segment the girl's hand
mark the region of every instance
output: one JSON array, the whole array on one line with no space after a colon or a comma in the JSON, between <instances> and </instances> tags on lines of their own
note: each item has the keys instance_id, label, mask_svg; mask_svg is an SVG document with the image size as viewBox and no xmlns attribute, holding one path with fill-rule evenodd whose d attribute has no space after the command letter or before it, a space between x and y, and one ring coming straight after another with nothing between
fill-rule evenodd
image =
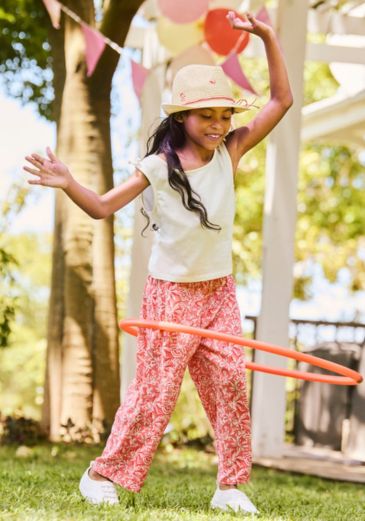
<instances>
[{"instance_id":1,"label":"girl's hand","mask_svg":"<svg viewBox=\"0 0 365 521\"><path fill-rule=\"evenodd\" d=\"M256 19L252 14L248 13L244 14L245 21L242 21L241 18L237 17L233 11L231 11L227 14L227 18L233 28L243 30L256 35L262 38L264 38L268 35L273 33L272 28L268 25Z\"/></svg>"},{"instance_id":2,"label":"girl's hand","mask_svg":"<svg viewBox=\"0 0 365 521\"><path fill-rule=\"evenodd\" d=\"M35 153L24 158L36 168L31 168L25 165L23 169L28 172L37 177L37 179L28 180L29 184L46 186L63 189L67 188L72 178L71 174L67 166L60 161L53 153L49 147L46 148L48 159L42 157Z\"/></svg>"}]
</instances>

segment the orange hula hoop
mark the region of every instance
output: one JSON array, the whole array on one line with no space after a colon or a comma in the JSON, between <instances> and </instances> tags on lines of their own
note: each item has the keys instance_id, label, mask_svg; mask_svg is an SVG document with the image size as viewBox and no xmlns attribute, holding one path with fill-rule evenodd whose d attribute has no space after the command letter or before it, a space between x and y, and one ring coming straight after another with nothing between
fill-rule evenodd
<instances>
[{"instance_id":1,"label":"orange hula hoop","mask_svg":"<svg viewBox=\"0 0 365 521\"><path fill-rule=\"evenodd\" d=\"M251 362L246 362L246 367L252 370L309 381L340 385L358 385L364 380L361 374L344 366L315 356L285 348L277 345L245 338L217 331L211 330L168 322L131 319L126 319L119 322L119 327L126 332L134 336L138 336L138 328L158 330L190 334L196 336L215 339L275 354L307 363L335 373L341 376L325 375L302 371L276 368Z\"/></svg>"}]
</instances>

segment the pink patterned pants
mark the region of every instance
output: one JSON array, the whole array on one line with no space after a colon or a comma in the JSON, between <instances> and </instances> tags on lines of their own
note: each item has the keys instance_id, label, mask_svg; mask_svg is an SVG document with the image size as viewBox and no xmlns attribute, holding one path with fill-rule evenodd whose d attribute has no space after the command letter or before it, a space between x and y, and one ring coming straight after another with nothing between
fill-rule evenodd
<instances>
[{"instance_id":1,"label":"pink patterned pants","mask_svg":"<svg viewBox=\"0 0 365 521\"><path fill-rule=\"evenodd\" d=\"M130 491L139 492L146 477L155 452L175 406L186 367L188 368L215 433L215 446L218 456L218 483L229 485L247 482L250 474L251 460L250 419L246 396L244 352L240 346L181 333L171 333L141 328L138 338L136 375L127 392L124 402L117 411L111 432L101 457L96 458L93 466L94 470ZM142 307L142 318L157 321L167 321L241 335L241 321L235 293L235 285L232 276L201 282L179 283L147 278Z\"/></svg>"}]
</instances>

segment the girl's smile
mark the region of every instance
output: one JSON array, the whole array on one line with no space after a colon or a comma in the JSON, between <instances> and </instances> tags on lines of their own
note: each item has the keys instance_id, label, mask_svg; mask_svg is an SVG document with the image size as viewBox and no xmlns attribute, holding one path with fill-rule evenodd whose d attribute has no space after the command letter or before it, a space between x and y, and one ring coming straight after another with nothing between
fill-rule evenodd
<instances>
[{"instance_id":1,"label":"girl's smile","mask_svg":"<svg viewBox=\"0 0 365 521\"><path fill-rule=\"evenodd\" d=\"M207 137L213 141L216 141L221 139L222 135L220 134L206 134Z\"/></svg>"},{"instance_id":2,"label":"girl's smile","mask_svg":"<svg viewBox=\"0 0 365 521\"><path fill-rule=\"evenodd\" d=\"M180 121L183 123L189 147L193 145L199 149L204 149L200 152L208 151L211 152L221 144L231 128L231 119L233 111L231 108L223 107L213 107L211 108L206 108L189 110L185 113L180 115Z\"/></svg>"}]
</instances>

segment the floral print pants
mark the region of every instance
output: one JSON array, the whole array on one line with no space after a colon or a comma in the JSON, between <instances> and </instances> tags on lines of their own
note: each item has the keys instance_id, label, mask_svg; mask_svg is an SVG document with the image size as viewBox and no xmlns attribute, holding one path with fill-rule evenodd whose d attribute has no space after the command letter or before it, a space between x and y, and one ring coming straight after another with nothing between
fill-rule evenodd
<instances>
[{"instance_id":1,"label":"floral print pants","mask_svg":"<svg viewBox=\"0 0 365 521\"><path fill-rule=\"evenodd\" d=\"M251 466L250 419L246 396L244 352L241 346L185 334L146 329L141 329L138 336L136 376L127 391L126 397L116 414L111 433L101 456L95 459L92 469L130 491L139 492L146 477L154 455L175 406L186 367L188 368L215 433L215 446L218 456L218 483L228 485L248 482ZM149 276L146 283L142 307L142 318L157 321L167 321L241 335L241 320L235 292L235 283L232 276L201 282L180 283L154 279Z\"/></svg>"}]
</instances>

